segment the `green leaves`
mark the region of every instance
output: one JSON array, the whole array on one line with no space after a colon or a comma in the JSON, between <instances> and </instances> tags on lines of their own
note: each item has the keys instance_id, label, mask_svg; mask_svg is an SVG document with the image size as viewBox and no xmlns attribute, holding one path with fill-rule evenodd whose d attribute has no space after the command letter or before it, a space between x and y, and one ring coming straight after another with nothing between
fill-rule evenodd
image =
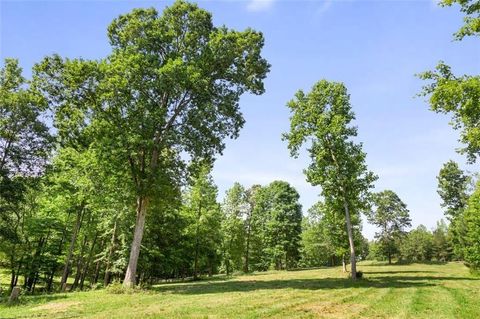
<instances>
[{"instance_id":1,"label":"green leaves","mask_svg":"<svg viewBox=\"0 0 480 319\"><path fill-rule=\"evenodd\" d=\"M424 86L420 95L429 97L430 108L436 113L451 114L452 118L451 124L453 128L460 131L460 141L466 145L460 152L466 154L468 159L471 163L475 162L477 157L480 153L480 76L471 76L465 75L458 77L452 73L450 67L440 62L434 71L424 72L418 76L422 79L431 82Z\"/></svg>"},{"instance_id":2,"label":"green leaves","mask_svg":"<svg viewBox=\"0 0 480 319\"><path fill-rule=\"evenodd\" d=\"M51 148L52 138L46 125L41 118L45 115L46 105L45 101L39 93L23 78L21 69L16 59L6 59L3 67L0 71L0 171L10 177L19 174L23 175L38 174L40 173Z\"/></svg>"},{"instance_id":3,"label":"green leaves","mask_svg":"<svg viewBox=\"0 0 480 319\"><path fill-rule=\"evenodd\" d=\"M462 40L466 36L476 36L480 35L480 2L477 0L444 0L440 2L440 6L451 6L458 3L461 7L460 11L466 14L464 18L464 24L455 34L455 40Z\"/></svg>"},{"instance_id":4,"label":"green leaves","mask_svg":"<svg viewBox=\"0 0 480 319\"><path fill-rule=\"evenodd\" d=\"M459 167L457 163L453 161L449 161L444 164L437 177L438 183L438 189L437 191L443 201L441 205L445 208L445 213L449 220L453 220L457 216L461 214L466 205L468 198L467 190L471 180L471 177L466 175Z\"/></svg>"},{"instance_id":5,"label":"green leaves","mask_svg":"<svg viewBox=\"0 0 480 319\"><path fill-rule=\"evenodd\" d=\"M405 228L411 226L411 221L406 204L400 199L396 193L390 190L385 190L375 194L373 196L374 209L369 213L367 215L369 222L378 227L379 231L375 235L378 242L379 246L383 253L388 259L390 263L393 255L398 251L398 242L405 234Z\"/></svg>"},{"instance_id":6,"label":"green leaves","mask_svg":"<svg viewBox=\"0 0 480 319\"><path fill-rule=\"evenodd\" d=\"M336 205L341 208L343 204L342 193L347 194L349 201L366 204L365 200L372 183L376 178L372 173L368 172L365 162L365 155L361 149L361 144L356 144L350 139L356 136L358 129L350 124L355 117L351 109L348 92L343 84L321 80L312 87L312 91L306 94L302 91L298 91L293 99L287 105L292 111L290 132L284 134L283 138L288 141L288 146L293 157L297 156L301 147L306 145L312 161L305 173L309 182L322 187L322 194L330 201L336 198Z\"/></svg>"}]
</instances>

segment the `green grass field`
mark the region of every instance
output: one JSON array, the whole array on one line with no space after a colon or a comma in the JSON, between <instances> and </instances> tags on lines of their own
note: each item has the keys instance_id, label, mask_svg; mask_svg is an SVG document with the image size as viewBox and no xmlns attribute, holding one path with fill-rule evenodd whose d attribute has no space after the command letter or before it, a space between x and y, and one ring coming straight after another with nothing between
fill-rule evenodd
<instances>
[{"instance_id":1,"label":"green grass field","mask_svg":"<svg viewBox=\"0 0 480 319\"><path fill-rule=\"evenodd\" d=\"M205 318L435 318L480 318L480 278L470 275L467 268L459 263L450 263L442 265L428 264L396 265L391 266L365 262L359 264L365 278L353 283L337 268L281 272L260 273L235 277L227 280L219 278L197 282L164 284L156 286L151 289L127 294L115 294L102 290L41 296L22 296L22 304L8 307L5 303L0 304L0 318Z\"/></svg>"}]
</instances>

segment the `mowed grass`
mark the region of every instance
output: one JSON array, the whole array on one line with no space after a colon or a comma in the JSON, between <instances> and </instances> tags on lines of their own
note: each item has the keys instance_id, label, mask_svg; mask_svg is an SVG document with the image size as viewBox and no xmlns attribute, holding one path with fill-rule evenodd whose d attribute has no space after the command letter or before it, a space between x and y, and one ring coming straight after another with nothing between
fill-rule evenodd
<instances>
[{"instance_id":1,"label":"mowed grass","mask_svg":"<svg viewBox=\"0 0 480 319\"><path fill-rule=\"evenodd\" d=\"M0 303L0 318L206 318L435 318L480 318L480 278L471 276L466 268L460 263L436 264L386 265L364 262L358 268L364 272L364 279L354 282L346 278L339 268L332 268L296 271L259 273L234 277L229 279L219 278L197 282L164 284L156 286L151 289L127 294L113 294L103 290L43 296L23 296L22 305L9 307Z\"/></svg>"}]
</instances>

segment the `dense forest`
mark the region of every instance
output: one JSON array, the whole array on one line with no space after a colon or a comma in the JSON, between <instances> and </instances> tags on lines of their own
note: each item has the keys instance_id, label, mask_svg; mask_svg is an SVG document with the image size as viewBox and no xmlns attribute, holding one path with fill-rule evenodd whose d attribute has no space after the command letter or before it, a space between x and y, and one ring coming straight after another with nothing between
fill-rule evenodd
<instances>
[{"instance_id":1,"label":"dense forest","mask_svg":"<svg viewBox=\"0 0 480 319\"><path fill-rule=\"evenodd\" d=\"M111 51L106 57L96 60L49 55L33 66L31 78L25 78L19 61L13 58L5 60L0 72L0 267L9 270L10 282L0 282L4 288L20 286L28 293L79 290L122 282L125 287L154 284L166 280L195 280L214 275L341 265L355 280L357 260L373 259L399 263L417 261L462 261L474 272L480 270L480 185L475 174L467 173L454 161L446 162L438 174L438 190L446 220L440 220L432 231L421 225L411 230L412 222L407 205L393 190L374 190L377 175L368 169L365 152L357 138L355 116L348 91L343 83L321 80L314 84L309 92L299 90L286 105L291 112L290 129L281 136L293 158L306 151L311 161L304 171L307 181L321 189L320 200L310 208L301 207L298 191L287 181L276 180L266 185L243 185L236 183L224 194L219 194L211 174L215 161L225 148L225 139L238 137L245 121L238 102L243 94L261 95L271 66L262 55L263 33L250 29L240 31L213 25L211 14L192 3L179 0L162 12L152 9L136 9L113 20L107 30ZM451 115L453 128L459 131L464 148L460 151L470 163L475 163L480 152L480 75L455 75L447 64L440 62L436 69L418 75L426 83L419 95L426 98L433 112ZM468 36L480 37L479 1L443 0L443 6L458 4L466 16L465 23L454 37L459 41ZM369 241L362 234L362 219L376 226L375 240Z\"/></svg>"}]
</instances>

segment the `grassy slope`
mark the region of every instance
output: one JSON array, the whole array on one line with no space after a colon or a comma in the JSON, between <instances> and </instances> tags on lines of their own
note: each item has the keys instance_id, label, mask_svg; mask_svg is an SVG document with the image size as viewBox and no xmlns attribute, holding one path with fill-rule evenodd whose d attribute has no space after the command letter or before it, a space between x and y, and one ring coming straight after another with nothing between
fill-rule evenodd
<instances>
[{"instance_id":1,"label":"grassy slope","mask_svg":"<svg viewBox=\"0 0 480 319\"><path fill-rule=\"evenodd\" d=\"M444 265L431 265L417 264L402 266L388 266L365 263L360 266L366 278L355 283L345 278L339 268L284 272L272 272L241 276L228 280L216 280L191 283L167 284L156 286L152 290L130 294L111 294L104 291L95 291L45 296L23 297L23 305L10 307L0 304L0 318L36 317L43 318L203 318L432 318L480 318L480 279L470 276L467 269L459 263L451 263Z\"/></svg>"}]
</instances>

